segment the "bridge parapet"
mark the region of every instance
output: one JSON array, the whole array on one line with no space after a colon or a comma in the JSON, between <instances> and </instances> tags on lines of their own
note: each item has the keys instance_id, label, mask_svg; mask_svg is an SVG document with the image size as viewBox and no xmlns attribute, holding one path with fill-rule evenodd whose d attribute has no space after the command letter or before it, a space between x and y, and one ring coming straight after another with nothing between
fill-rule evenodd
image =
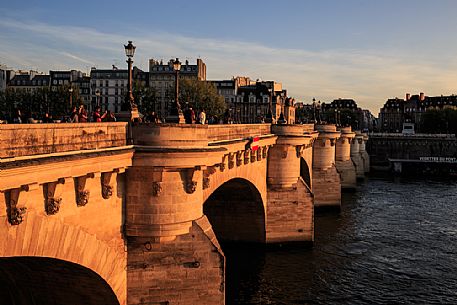
<instances>
[{"instance_id":1,"label":"bridge parapet","mask_svg":"<svg viewBox=\"0 0 457 305\"><path fill-rule=\"evenodd\" d=\"M272 133L271 128L272 124L235 124L231 125L208 125L208 141L214 141L231 140L251 137L256 136L268 135Z\"/></svg>"},{"instance_id":2,"label":"bridge parapet","mask_svg":"<svg viewBox=\"0 0 457 305\"><path fill-rule=\"evenodd\" d=\"M126 146L127 123L121 122L115 122L111 123L81 123L75 124L71 123L59 124L10 124L0 125L0 159L6 158L55 153L83 150L97 149L122 146Z\"/></svg>"},{"instance_id":3,"label":"bridge parapet","mask_svg":"<svg viewBox=\"0 0 457 305\"><path fill-rule=\"evenodd\" d=\"M271 134L271 126L270 124L216 125L182 124L140 124L133 126L133 140L135 145L166 147L207 147L211 142L238 140L245 139L255 136L263 136Z\"/></svg>"}]
</instances>

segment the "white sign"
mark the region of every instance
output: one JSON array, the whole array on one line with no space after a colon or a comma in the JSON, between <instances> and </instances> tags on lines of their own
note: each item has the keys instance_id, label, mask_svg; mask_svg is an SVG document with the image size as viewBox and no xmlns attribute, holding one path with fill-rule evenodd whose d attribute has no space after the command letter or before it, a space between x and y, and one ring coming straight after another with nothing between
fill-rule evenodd
<instances>
[{"instance_id":1,"label":"white sign","mask_svg":"<svg viewBox=\"0 0 457 305\"><path fill-rule=\"evenodd\" d=\"M455 163L457 163L457 158L453 157L420 157L419 160L422 161L442 162Z\"/></svg>"}]
</instances>

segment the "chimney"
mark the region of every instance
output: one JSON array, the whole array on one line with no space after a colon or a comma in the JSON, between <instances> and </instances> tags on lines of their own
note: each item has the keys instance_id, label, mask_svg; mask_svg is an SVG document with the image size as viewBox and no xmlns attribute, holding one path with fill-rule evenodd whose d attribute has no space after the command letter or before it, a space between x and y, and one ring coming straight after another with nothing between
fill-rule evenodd
<instances>
[{"instance_id":1,"label":"chimney","mask_svg":"<svg viewBox=\"0 0 457 305\"><path fill-rule=\"evenodd\" d=\"M410 99L410 93L406 93L406 101L409 101Z\"/></svg>"},{"instance_id":2,"label":"chimney","mask_svg":"<svg viewBox=\"0 0 457 305\"><path fill-rule=\"evenodd\" d=\"M425 97L424 93L422 91L420 94L420 101L424 101Z\"/></svg>"}]
</instances>

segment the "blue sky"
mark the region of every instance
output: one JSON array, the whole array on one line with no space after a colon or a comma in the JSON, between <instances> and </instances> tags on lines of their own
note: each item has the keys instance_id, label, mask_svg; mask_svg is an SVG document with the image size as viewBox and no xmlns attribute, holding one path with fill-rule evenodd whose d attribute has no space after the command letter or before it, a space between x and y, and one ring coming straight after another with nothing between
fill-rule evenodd
<instances>
[{"instance_id":1,"label":"blue sky","mask_svg":"<svg viewBox=\"0 0 457 305\"><path fill-rule=\"evenodd\" d=\"M88 72L91 67L108 68L115 64L121 67L125 64L123 44L132 39L137 47L134 64L147 71L148 58L163 59L178 57L193 62L200 56L207 64L208 79L224 79L239 75L254 79L275 80L283 83L290 95L309 103L313 97L327 102L337 98L354 98L361 107L371 109L375 115L388 97L403 97L406 92L414 94L424 92L428 95L457 94L457 37L454 33L457 28L457 1L386 0L382 1L357 0L287 1L212 1L208 0L159 2L147 1L26 1L4 1L0 3L0 63L16 69L36 69L46 72L52 69L77 69Z\"/></svg>"}]
</instances>

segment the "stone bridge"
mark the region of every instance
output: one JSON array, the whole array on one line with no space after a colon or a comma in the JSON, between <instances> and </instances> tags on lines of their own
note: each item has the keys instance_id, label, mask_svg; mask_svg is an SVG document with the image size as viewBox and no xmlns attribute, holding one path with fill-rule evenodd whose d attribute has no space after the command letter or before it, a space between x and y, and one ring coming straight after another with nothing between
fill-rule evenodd
<instances>
[{"instance_id":1,"label":"stone bridge","mask_svg":"<svg viewBox=\"0 0 457 305\"><path fill-rule=\"evenodd\" d=\"M314 238L314 208L324 206L337 207L341 206L341 189L355 189L356 181L370 168L365 149L366 135L330 125L178 125L172 124L128 126L124 123L0 125L0 265L0 299L17 298L26 302L71 303L79 299L86 304L224 304L225 257L219 242L246 242L265 243L312 242ZM45 274L59 274L51 278Z\"/></svg>"}]
</instances>

